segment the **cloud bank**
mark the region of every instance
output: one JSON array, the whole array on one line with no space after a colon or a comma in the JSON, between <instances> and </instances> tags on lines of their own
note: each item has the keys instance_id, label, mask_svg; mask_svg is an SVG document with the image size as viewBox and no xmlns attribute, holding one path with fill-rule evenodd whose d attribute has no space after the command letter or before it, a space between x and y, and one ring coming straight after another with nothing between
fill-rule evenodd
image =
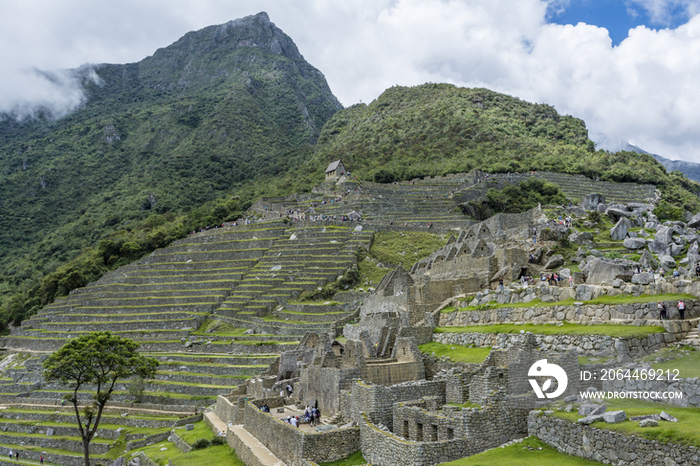
<instances>
[{"instance_id":1,"label":"cloud bank","mask_svg":"<svg viewBox=\"0 0 700 466\"><path fill-rule=\"evenodd\" d=\"M294 39L305 58L324 73L334 93L344 105L371 101L389 86L441 82L472 87L486 87L531 101L552 104L561 112L584 119L594 140L603 134L610 140L624 139L646 150L668 157L700 162L700 61L700 0L625 0L629 11L645 11L656 29L640 26L629 31L629 36L615 48L606 29L587 24L561 25L547 23L547 7L566 8L569 0L362 0L339 2L332 0L260 0L255 2L203 0L125 0L111 5L85 0L5 0L0 7L0 110L49 104L63 110L79 104L83 95L68 75L50 82L26 70L74 68L85 62L135 62L182 36L185 32L265 10L276 24ZM674 29L664 28L671 15L684 14L688 22Z\"/></svg>"}]
</instances>

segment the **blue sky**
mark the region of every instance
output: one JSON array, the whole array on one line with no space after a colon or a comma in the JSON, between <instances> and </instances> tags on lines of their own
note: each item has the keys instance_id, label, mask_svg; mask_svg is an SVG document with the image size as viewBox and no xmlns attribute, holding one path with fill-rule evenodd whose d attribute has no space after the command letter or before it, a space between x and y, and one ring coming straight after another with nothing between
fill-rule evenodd
<instances>
[{"instance_id":1,"label":"blue sky","mask_svg":"<svg viewBox=\"0 0 700 466\"><path fill-rule=\"evenodd\" d=\"M571 0L565 3L557 2L550 3L547 13L547 19L549 23L564 25L568 24L575 25L580 22L606 28L612 40L613 47L619 45L621 41L627 38L629 30L642 24L651 29L669 28L674 29L688 21L687 9L680 3L675 4L671 2L665 6L662 18L651 18L648 10L634 2L621 0Z\"/></svg>"}]
</instances>

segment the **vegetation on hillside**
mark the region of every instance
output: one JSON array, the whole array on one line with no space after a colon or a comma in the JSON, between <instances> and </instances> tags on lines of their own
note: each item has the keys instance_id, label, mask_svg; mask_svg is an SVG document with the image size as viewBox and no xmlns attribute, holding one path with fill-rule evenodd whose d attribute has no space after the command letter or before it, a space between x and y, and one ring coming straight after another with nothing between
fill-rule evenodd
<instances>
[{"instance_id":1,"label":"vegetation on hillside","mask_svg":"<svg viewBox=\"0 0 700 466\"><path fill-rule=\"evenodd\" d=\"M388 182L478 169L491 172L549 171L583 175L605 181L648 183L657 185L668 202L677 207L694 212L700 211L700 199L692 193L700 193L700 184L689 180L678 172L670 174L651 155L625 152L596 151L582 120L569 116L561 116L549 105L530 103L485 89L458 88L452 85L433 83L409 88L397 86L388 89L372 103L355 105L335 114L323 128L315 155L319 160L319 164L340 158L361 178Z\"/></svg>"},{"instance_id":2,"label":"vegetation on hillside","mask_svg":"<svg viewBox=\"0 0 700 466\"><path fill-rule=\"evenodd\" d=\"M51 300L95 279L105 272L184 236L190 230L237 218L258 196L308 189L318 181L308 174L309 154L324 122L340 107L321 74L304 60L289 37L270 24L265 14L194 32L136 64L96 66L98 84L85 78L86 105L60 120L45 118L23 122L0 117L0 226L0 326L11 320L17 323ZM257 47L239 46L246 41L255 42Z\"/></svg>"},{"instance_id":3,"label":"vegetation on hillside","mask_svg":"<svg viewBox=\"0 0 700 466\"><path fill-rule=\"evenodd\" d=\"M11 118L0 119L0 259L0 328L10 321L19 322L53 299L98 278L104 273L185 236L191 230L238 218L258 197L305 192L321 181L327 161L342 158L353 173L364 179L384 182L477 169L493 172L547 170L598 177L604 180L655 183L665 197L655 213L662 219L677 219L700 210L700 185L675 172L670 174L648 154L596 152L582 120L558 114L552 106L530 103L484 89L466 89L444 84L428 84L411 88L391 87L372 103L342 110L320 73L304 61L292 41L261 15L194 32L136 64L96 66L97 83L84 77L87 102L75 112L57 121L47 117L21 123ZM482 219L492 212L522 210L539 203L561 202L561 195L552 186L535 181L488 193L487 202L473 212ZM383 271L360 265L361 284L380 280ZM250 37L258 47L241 46Z\"/></svg>"},{"instance_id":4,"label":"vegetation on hillside","mask_svg":"<svg viewBox=\"0 0 700 466\"><path fill-rule=\"evenodd\" d=\"M484 220L498 213L515 213L524 212L539 205L562 205L566 203L566 198L558 186L537 178L531 178L516 185L508 185L503 190L489 189L486 195L486 199L482 201L473 201L461 206L464 212L476 219Z\"/></svg>"}]
</instances>

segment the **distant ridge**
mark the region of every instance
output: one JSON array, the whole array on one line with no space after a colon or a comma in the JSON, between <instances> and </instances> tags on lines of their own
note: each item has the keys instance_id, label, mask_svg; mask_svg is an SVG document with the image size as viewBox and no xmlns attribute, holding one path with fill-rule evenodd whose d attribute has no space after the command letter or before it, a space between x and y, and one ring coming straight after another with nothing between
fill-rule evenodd
<instances>
[{"instance_id":1,"label":"distant ridge","mask_svg":"<svg viewBox=\"0 0 700 466\"><path fill-rule=\"evenodd\" d=\"M688 178L696 181L700 181L700 164L686 161L668 159L659 155L651 153L640 148L625 141L621 141L621 146L619 150L651 155L669 171L679 171L685 174Z\"/></svg>"}]
</instances>

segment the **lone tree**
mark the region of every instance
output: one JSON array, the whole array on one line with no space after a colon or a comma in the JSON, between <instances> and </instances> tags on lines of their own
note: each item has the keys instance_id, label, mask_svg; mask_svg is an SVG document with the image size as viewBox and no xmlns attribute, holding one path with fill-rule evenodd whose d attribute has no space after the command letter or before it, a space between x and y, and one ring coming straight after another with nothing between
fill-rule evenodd
<instances>
[{"instance_id":1,"label":"lone tree","mask_svg":"<svg viewBox=\"0 0 700 466\"><path fill-rule=\"evenodd\" d=\"M131 340L114 335L109 332L94 332L69 341L60 349L48 357L43 364L43 374L46 381L57 381L70 387L73 392L66 395L65 399L73 404L81 437L83 442L85 465L89 466L89 445L98 428L103 410L110 398L117 381L136 376L143 378L154 378L158 362L155 358L145 357L137 352L138 345ZM95 391L93 403L83 406L82 417L79 407L78 392L86 385L92 385Z\"/></svg>"}]
</instances>

